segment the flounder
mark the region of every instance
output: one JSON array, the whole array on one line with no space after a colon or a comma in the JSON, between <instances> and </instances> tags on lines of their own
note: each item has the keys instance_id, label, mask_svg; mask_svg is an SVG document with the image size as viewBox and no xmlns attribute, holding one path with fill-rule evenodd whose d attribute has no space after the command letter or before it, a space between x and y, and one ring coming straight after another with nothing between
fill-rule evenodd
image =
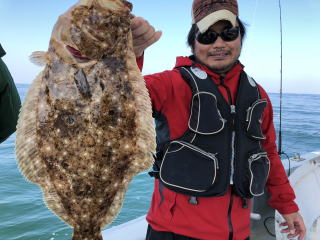
<instances>
[{"instance_id":1,"label":"flounder","mask_svg":"<svg viewBox=\"0 0 320 240\"><path fill-rule=\"evenodd\" d=\"M33 54L33 61L45 65L44 69L32 83L26 97L20 114L17 128L16 149L17 158L20 169L25 178L41 187L44 199L48 207L62 219L74 228L73 240L102 240L101 228L111 223L121 208L128 185L135 175L150 168L153 162L152 154L155 150L155 132L150 99L142 76L137 66L133 51L130 24L132 5L124 0L81 0L60 17L54 27L47 52L37 52Z\"/></svg>"}]
</instances>

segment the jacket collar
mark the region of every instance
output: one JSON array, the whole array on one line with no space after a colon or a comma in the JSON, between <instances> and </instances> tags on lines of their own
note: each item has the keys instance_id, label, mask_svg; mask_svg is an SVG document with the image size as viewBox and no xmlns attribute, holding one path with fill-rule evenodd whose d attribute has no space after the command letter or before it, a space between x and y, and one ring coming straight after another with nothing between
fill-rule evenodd
<instances>
[{"instance_id":1,"label":"jacket collar","mask_svg":"<svg viewBox=\"0 0 320 240\"><path fill-rule=\"evenodd\" d=\"M177 57L176 59L176 63L175 67L192 66L194 65L204 71L209 75L216 81L219 81L220 77L220 74L213 72L207 67L199 63L194 62L193 57L194 56L189 56L191 57ZM239 60L226 74L224 78L226 82L227 81L230 80L235 79L235 76L239 76L241 71L245 68L244 67Z\"/></svg>"}]
</instances>

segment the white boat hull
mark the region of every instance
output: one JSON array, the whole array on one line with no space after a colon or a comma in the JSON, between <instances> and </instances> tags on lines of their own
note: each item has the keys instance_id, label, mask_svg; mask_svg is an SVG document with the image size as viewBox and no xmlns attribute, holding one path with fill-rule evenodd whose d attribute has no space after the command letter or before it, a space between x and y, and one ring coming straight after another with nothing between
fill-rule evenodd
<instances>
[{"instance_id":1,"label":"white boat hull","mask_svg":"<svg viewBox=\"0 0 320 240\"><path fill-rule=\"evenodd\" d=\"M119 225L106 230L102 232L103 238L105 240L144 240L146 235L148 225L146 220L146 216L145 215L135 219Z\"/></svg>"},{"instance_id":2,"label":"white boat hull","mask_svg":"<svg viewBox=\"0 0 320 240\"><path fill-rule=\"evenodd\" d=\"M295 192L296 196L296 201L300 209L299 213L303 216L307 231L306 235L305 240L320 240L320 157L320 153L314 153L315 157L311 158L298 168L294 172L289 178L291 184ZM280 214L276 211L275 218L275 225L277 240L287 240L287 234L282 233L280 232L282 228L280 228L278 223L283 222L283 219Z\"/></svg>"}]
</instances>

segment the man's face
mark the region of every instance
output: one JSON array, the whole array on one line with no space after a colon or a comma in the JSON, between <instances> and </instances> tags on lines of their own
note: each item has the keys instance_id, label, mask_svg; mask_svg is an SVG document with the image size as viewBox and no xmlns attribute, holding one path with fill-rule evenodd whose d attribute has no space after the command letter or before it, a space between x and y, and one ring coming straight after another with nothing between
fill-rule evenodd
<instances>
[{"instance_id":1,"label":"man's face","mask_svg":"<svg viewBox=\"0 0 320 240\"><path fill-rule=\"evenodd\" d=\"M194 54L197 59L202 63L208 67L213 71L219 73L224 73L228 71L238 59L240 55L241 47L241 38L240 34L234 41L223 41L220 36L217 39L214 43L206 45L199 43L196 39L194 47ZM219 21L209 28L217 33L221 33L221 31L232 26L228 21Z\"/></svg>"}]
</instances>

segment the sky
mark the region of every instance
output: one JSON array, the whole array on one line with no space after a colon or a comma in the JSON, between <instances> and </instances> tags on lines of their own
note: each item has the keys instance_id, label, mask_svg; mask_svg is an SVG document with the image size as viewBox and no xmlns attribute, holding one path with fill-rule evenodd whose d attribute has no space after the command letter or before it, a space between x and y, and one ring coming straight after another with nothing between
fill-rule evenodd
<instances>
[{"instance_id":1,"label":"sky","mask_svg":"<svg viewBox=\"0 0 320 240\"><path fill-rule=\"evenodd\" d=\"M47 51L52 28L59 15L63 13L71 6L75 4L78 0L0 0L0 42L7 53L3 59L6 63L16 83L31 83L42 68L34 65L29 61L29 57L33 51ZM320 0L281 0L282 8L283 36L283 91L289 93L297 93L320 94L320 33L319 29L320 21L319 14ZM245 67L246 72L265 88L267 92L279 93L280 85L280 29L278 0L238 0L240 18L247 26L247 36L244 41L240 60ZM186 43L187 35L191 25L191 10L192 0L131 0L133 7L133 14L143 17L158 30L163 32L161 39L145 51L145 60L143 74L150 74L174 68L176 56L187 56L191 53Z\"/></svg>"}]
</instances>

